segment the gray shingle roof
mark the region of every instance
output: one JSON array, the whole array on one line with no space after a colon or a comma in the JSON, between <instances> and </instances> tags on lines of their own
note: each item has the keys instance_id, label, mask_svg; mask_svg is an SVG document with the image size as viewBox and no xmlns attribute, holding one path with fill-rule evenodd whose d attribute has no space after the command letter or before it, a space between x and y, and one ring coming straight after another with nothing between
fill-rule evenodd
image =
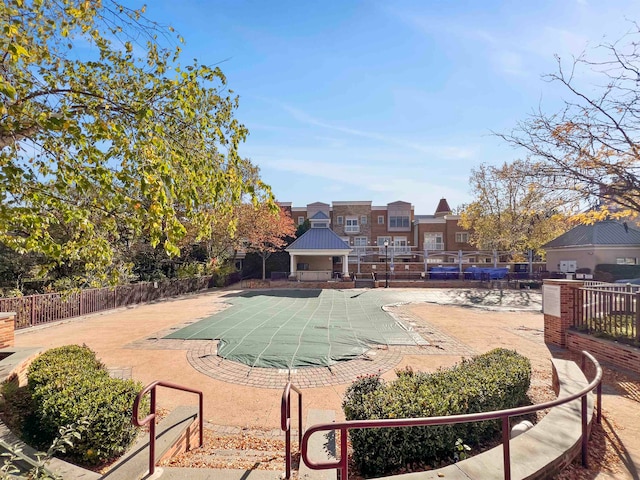
<instances>
[{"instance_id":1,"label":"gray shingle roof","mask_svg":"<svg viewBox=\"0 0 640 480\"><path fill-rule=\"evenodd\" d=\"M328 228L311 228L285 249L286 251L293 250L351 250L351 247L334 232Z\"/></svg>"},{"instance_id":2,"label":"gray shingle roof","mask_svg":"<svg viewBox=\"0 0 640 480\"><path fill-rule=\"evenodd\" d=\"M542 248L556 248L573 246L594 245L633 245L640 246L640 231L629 226L625 229L623 222L607 220L590 225L579 225L553 240L542 246Z\"/></svg>"}]
</instances>

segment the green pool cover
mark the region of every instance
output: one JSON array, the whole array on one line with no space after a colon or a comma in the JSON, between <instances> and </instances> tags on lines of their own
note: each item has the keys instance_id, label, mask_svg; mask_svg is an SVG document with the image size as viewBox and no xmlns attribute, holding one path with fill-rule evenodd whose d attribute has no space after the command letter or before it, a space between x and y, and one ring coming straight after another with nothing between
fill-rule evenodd
<instances>
[{"instance_id":1,"label":"green pool cover","mask_svg":"<svg viewBox=\"0 0 640 480\"><path fill-rule=\"evenodd\" d=\"M218 356L255 367L288 368L311 366L329 366L339 361L348 360L358 357L375 345L415 345L422 340L416 333L407 329L382 310L382 297L371 291L311 290L277 290L273 291L250 291L231 296L226 299L232 306L221 312L179 330L165 337L176 339L219 339Z\"/></svg>"}]
</instances>

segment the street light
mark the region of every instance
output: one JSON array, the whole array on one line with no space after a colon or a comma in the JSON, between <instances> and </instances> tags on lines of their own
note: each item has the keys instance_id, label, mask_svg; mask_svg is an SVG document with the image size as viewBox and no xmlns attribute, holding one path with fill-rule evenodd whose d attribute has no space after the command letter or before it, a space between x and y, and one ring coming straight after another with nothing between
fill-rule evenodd
<instances>
[{"instance_id":1,"label":"street light","mask_svg":"<svg viewBox=\"0 0 640 480\"><path fill-rule=\"evenodd\" d=\"M389 244L388 240L384 240L385 254L385 288L389 288L389 282L388 263L388 248Z\"/></svg>"}]
</instances>

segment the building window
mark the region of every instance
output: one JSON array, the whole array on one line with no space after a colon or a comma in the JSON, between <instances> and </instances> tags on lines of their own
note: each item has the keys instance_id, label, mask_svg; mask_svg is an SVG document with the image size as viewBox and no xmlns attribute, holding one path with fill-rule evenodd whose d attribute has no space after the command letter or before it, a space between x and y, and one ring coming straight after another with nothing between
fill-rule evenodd
<instances>
[{"instance_id":1,"label":"building window","mask_svg":"<svg viewBox=\"0 0 640 480\"><path fill-rule=\"evenodd\" d=\"M367 217L368 216L364 215L360 217L360 222L362 225L366 225L367 223Z\"/></svg>"},{"instance_id":2,"label":"building window","mask_svg":"<svg viewBox=\"0 0 640 480\"><path fill-rule=\"evenodd\" d=\"M637 263L637 259L632 257L626 257L622 258L617 258L615 262L619 265L636 265Z\"/></svg>"},{"instance_id":3,"label":"building window","mask_svg":"<svg viewBox=\"0 0 640 480\"><path fill-rule=\"evenodd\" d=\"M305 219L305 217L303 216L298 216L298 225L302 225L304 223Z\"/></svg>"},{"instance_id":4,"label":"building window","mask_svg":"<svg viewBox=\"0 0 640 480\"><path fill-rule=\"evenodd\" d=\"M424 248L427 250L444 250L443 234L439 232L435 233L424 233Z\"/></svg>"},{"instance_id":5,"label":"building window","mask_svg":"<svg viewBox=\"0 0 640 480\"><path fill-rule=\"evenodd\" d=\"M389 244L387 245L392 245L392 237L388 236L380 236L378 237L377 238L377 245L380 246L384 246L385 241Z\"/></svg>"},{"instance_id":6,"label":"building window","mask_svg":"<svg viewBox=\"0 0 640 480\"><path fill-rule=\"evenodd\" d=\"M337 225L343 225L344 219L343 221L343 216L337 216Z\"/></svg>"},{"instance_id":7,"label":"building window","mask_svg":"<svg viewBox=\"0 0 640 480\"><path fill-rule=\"evenodd\" d=\"M384 225L384 215L378 215L378 225Z\"/></svg>"},{"instance_id":8,"label":"building window","mask_svg":"<svg viewBox=\"0 0 640 480\"><path fill-rule=\"evenodd\" d=\"M367 246L368 241L366 236L358 236L354 237L354 246L357 247L363 247L359 249L362 250Z\"/></svg>"},{"instance_id":9,"label":"building window","mask_svg":"<svg viewBox=\"0 0 640 480\"><path fill-rule=\"evenodd\" d=\"M347 217L346 220L345 229L345 233L359 233L360 229L359 230L358 218L354 217Z\"/></svg>"},{"instance_id":10,"label":"building window","mask_svg":"<svg viewBox=\"0 0 640 480\"><path fill-rule=\"evenodd\" d=\"M457 232L455 235L455 241L458 243L468 243L469 238L469 234L466 232Z\"/></svg>"},{"instance_id":11,"label":"building window","mask_svg":"<svg viewBox=\"0 0 640 480\"><path fill-rule=\"evenodd\" d=\"M392 228L409 228L410 224L410 217L408 216L398 215L400 216L390 216L389 219L389 227Z\"/></svg>"}]
</instances>

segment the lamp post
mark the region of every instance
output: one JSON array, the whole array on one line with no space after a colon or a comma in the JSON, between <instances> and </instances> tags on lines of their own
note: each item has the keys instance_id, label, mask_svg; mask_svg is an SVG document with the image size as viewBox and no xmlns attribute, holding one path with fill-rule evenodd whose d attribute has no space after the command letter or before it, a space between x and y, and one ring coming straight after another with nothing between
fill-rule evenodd
<instances>
[{"instance_id":1,"label":"lamp post","mask_svg":"<svg viewBox=\"0 0 640 480\"><path fill-rule=\"evenodd\" d=\"M385 288L389 288L389 282L388 263L388 248L389 244L388 240L384 240L385 254Z\"/></svg>"}]
</instances>

